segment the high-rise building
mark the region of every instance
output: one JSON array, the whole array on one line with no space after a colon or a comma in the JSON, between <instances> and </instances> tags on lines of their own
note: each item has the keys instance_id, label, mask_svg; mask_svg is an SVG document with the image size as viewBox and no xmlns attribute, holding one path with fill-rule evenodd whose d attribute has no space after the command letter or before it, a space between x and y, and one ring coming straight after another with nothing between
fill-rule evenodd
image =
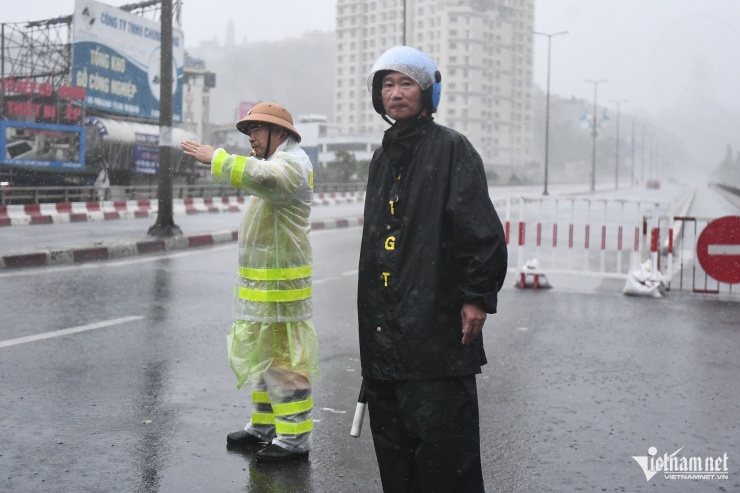
<instances>
[{"instance_id":1,"label":"high-rise building","mask_svg":"<svg viewBox=\"0 0 740 493\"><path fill-rule=\"evenodd\" d=\"M482 156L487 170L515 170L531 160L532 134L532 85L534 0L337 0L336 37L336 71L334 105L334 121L345 133L354 135L381 134L388 126L374 111L365 80L376 58L390 47L403 44L417 48L435 58L442 75L442 98L435 120L465 134Z\"/></svg>"}]
</instances>

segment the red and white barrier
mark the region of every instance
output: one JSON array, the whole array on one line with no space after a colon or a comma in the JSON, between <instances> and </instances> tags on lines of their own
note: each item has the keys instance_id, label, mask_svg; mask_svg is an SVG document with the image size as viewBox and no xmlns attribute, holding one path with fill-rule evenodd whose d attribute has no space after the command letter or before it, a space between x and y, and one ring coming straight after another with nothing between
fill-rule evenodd
<instances>
[{"instance_id":1,"label":"red and white barrier","mask_svg":"<svg viewBox=\"0 0 740 493\"><path fill-rule=\"evenodd\" d=\"M524 258L535 258L539 260L543 272L593 272L624 277L631 267L640 265L641 257L658 251L658 236L651 237L650 243L644 236L649 230L652 236L660 232L653 233L659 226L658 213L669 207L668 202L582 197L542 197L532 198L522 197L518 199L507 200L504 225L507 244L511 253L516 250L516 267L521 268ZM516 240L511 235L512 212L516 208L518 217ZM583 260L574 260L574 251L583 250ZM628 265L623 262L623 254L629 252L630 256ZM527 228L535 231L531 239L527 233ZM598 268L593 265L597 254L599 259ZM652 212L649 219L644 220L647 211ZM632 242L632 249L625 248L628 242ZM642 225L645 231L641 237L640 230ZM657 255L653 255L657 269ZM642 252L648 245L651 250Z\"/></svg>"},{"instance_id":2,"label":"red and white barrier","mask_svg":"<svg viewBox=\"0 0 740 493\"><path fill-rule=\"evenodd\" d=\"M28 225L110 220L156 216L158 209L158 200L124 200L122 201L82 202L47 204L33 204L0 206L0 226ZM181 215L208 213L239 212L244 210L247 197L228 196L230 197L173 199L173 215ZM343 192L327 194L314 194L313 205L331 205L364 201L365 192Z\"/></svg>"},{"instance_id":3,"label":"red and white barrier","mask_svg":"<svg viewBox=\"0 0 740 493\"><path fill-rule=\"evenodd\" d=\"M348 203L361 202L365 200L365 192L331 192L327 193L314 193L312 205L331 205Z\"/></svg>"}]
</instances>

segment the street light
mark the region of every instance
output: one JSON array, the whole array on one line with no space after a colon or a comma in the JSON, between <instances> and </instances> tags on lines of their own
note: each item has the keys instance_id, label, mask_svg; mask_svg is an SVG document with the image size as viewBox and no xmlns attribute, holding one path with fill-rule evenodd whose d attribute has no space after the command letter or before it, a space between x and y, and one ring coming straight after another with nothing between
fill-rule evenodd
<instances>
[{"instance_id":1,"label":"street light","mask_svg":"<svg viewBox=\"0 0 740 493\"><path fill-rule=\"evenodd\" d=\"M595 183L596 161L596 141L597 133L596 129L597 98L597 88L598 84L603 83L608 81L606 80L602 80L594 81L586 79L584 81L594 84L594 100L592 126L592 165L591 180L590 191L593 192L595 191Z\"/></svg>"},{"instance_id":2,"label":"street light","mask_svg":"<svg viewBox=\"0 0 740 493\"><path fill-rule=\"evenodd\" d=\"M547 36L548 40L548 52L547 75L546 115L545 142L544 184L544 188L543 195L548 195L548 173L549 151L549 128L550 90L550 67L551 41L552 37L559 35L567 34L568 31L553 33L549 34L535 31L534 34Z\"/></svg>"},{"instance_id":3,"label":"street light","mask_svg":"<svg viewBox=\"0 0 740 493\"><path fill-rule=\"evenodd\" d=\"M616 153L615 176L615 189L618 189L619 173L619 150L620 144L619 140L620 136L619 132L620 130L620 104L628 101L626 100L611 101L617 104L617 108L616 131Z\"/></svg>"},{"instance_id":4,"label":"street light","mask_svg":"<svg viewBox=\"0 0 740 493\"><path fill-rule=\"evenodd\" d=\"M635 118L633 115L632 119L631 136L631 179L630 186L635 186L636 183L635 174Z\"/></svg>"}]
</instances>

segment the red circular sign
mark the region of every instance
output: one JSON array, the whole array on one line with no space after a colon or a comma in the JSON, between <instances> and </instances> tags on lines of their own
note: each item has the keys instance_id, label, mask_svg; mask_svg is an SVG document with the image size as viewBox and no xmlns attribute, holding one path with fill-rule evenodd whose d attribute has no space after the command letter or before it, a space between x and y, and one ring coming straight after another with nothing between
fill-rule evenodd
<instances>
[{"instance_id":1,"label":"red circular sign","mask_svg":"<svg viewBox=\"0 0 740 493\"><path fill-rule=\"evenodd\" d=\"M709 223L701 233L697 243L697 256L700 264L707 274L718 281L731 284L740 283L740 216L725 216L717 219Z\"/></svg>"}]
</instances>

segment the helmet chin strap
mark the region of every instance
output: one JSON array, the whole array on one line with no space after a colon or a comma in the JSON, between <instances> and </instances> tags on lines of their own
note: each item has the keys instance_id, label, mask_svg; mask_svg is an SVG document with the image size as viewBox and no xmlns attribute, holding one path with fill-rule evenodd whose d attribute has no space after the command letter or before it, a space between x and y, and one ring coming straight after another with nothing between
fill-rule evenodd
<instances>
[{"instance_id":1,"label":"helmet chin strap","mask_svg":"<svg viewBox=\"0 0 740 493\"><path fill-rule=\"evenodd\" d=\"M268 136L266 148L264 154L263 159L267 159L269 151L270 151L271 141L272 128L273 128L272 124L268 124L267 128L268 130Z\"/></svg>"}]
</instances>

